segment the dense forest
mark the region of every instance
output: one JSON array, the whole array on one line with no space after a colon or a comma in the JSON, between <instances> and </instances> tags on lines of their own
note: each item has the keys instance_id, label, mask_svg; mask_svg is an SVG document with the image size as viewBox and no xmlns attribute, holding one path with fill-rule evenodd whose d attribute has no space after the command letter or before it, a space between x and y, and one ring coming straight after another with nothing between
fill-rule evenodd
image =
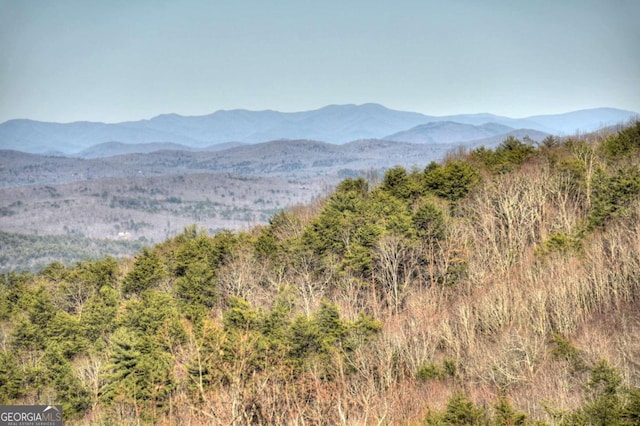
<instances>
[{"instance_id":1,"label":"dense forest","mask_svg":"<svg viewBox=\"0 0 640 426\"><path fill-rule=\"evenodd\" d=\"M267 224L245 232L218 232L213 236L193 225L177 236L121 262L110 257L69 266L54 262L36 273L11 273L0 276L0 404L62 403L67 424L243 424L588 425L640 425L640 121L618 129L564 139L549 137L539 144L510 137L496 148L451 153L444 161L409 170L400 166L389 169L377 181L347 178L325 199L278 213Z\"/></svg>"}]
</instances>

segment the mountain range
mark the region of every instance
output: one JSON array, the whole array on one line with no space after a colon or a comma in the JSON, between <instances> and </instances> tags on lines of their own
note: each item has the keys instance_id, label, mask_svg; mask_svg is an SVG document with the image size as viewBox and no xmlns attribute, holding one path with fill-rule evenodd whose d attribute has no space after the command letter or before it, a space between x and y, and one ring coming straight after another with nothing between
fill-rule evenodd
<instances>
[{"instance_id":1,"label":"mountain range","mask_svg":"<svg viewBox=\"0 0 640 426\"><path fill-rule=\"evenodd\" d=\"M159 149L200 150L220 150L220 144L237 143L251 144L282 139L305 139L340 144L363 139L380 139L403 142L422 143L460 143L498 137L526 129L535 136L529 135L533 140L547 134L564 135L595 130L604 126L626 122L638 116L636 112L610 108L598 108L553 115L541 115L522 118L513 118L484 113L443 116L430 116L415 112L392 110L378 104L349 105L331 105L312 111L297 112L222 110L204 116L183 116L176 114L163 114L150 119L117 123L84 122L54 123L22 119L10 120L0 124L0 149L9 149L32 153L54 153L87 157L105 156L130 152L150 152ZM121 145L138 144L136 148Z\"/></svg>"}]
</instances>

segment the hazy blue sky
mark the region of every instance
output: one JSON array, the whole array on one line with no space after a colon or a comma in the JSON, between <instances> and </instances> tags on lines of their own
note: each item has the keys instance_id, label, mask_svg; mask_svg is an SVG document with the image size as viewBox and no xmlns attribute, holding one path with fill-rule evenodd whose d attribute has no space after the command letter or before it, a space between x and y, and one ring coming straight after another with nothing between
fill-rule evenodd
<instances>
[{"instance_id":1,"label":"hazy blue sky","mask_svg":"<svg viewBox=\"0 0 640 426\"><path fill-rule=\"evenodd\" d=\"M0 123L13 117L62 122L85 120L112 122L148 118L161 113L174 112L185 115L204 115L219 109L273 109L283 111L310 110L329 104L377 102L392 108L441 115L456 113L489 112L515 117L603 106L640 111L640 0L449 0L435 1L317 0L224 0L163 1L159 0L0 0Z\"/></svg>"}]
</instances>

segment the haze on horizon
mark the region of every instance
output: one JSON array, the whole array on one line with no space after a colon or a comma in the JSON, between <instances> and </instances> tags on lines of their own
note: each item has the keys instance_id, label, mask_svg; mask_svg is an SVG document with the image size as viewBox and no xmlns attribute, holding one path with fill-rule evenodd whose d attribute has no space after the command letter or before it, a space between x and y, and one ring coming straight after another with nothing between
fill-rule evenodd
<instances>
[{"instance_id":1,"label":"haze on horizon","mask_svg":"<svg viewBox=\"0 0 640 426\"><path fill-rule=\"evenodd\" d=\"M36 1L0 0L0 123L16 117L55 122L88 121L118 122L148 118L164 113L199 116L223 109L298 111L315 109L330 104L359 104L373 102L395 109L415 111L431 115L487 112L513 117L556 113L596 107L610 107L640 111L640 56L639 2L634 0L577 0L526 2L457 0L453 1L292 1L265 2L257 0L223 1L192 0L179 2L146 0L101 2L81 0Z\"/></svg>"}]
</instances>

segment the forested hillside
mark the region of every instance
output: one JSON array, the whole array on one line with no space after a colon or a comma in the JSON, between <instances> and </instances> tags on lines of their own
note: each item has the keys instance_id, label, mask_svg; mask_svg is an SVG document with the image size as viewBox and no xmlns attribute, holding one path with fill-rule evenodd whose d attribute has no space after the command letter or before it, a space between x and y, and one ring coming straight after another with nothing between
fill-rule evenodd
<instances>
[{"instance_id":1,"label":"forested hillside","mask_svg":"<svg viewBox=\"0 0 640 426\"><path fill-rule=\"evenodd\" d=\"M391 168L377 183L355 178L342 181L331 195L308 206L283 211L249 232L220 232L211 236L196 226L123 262L108 258L67 267L55 262L35 274L10 273L0 278L0 404L62 403L68 424L341 424L508 425L553 424L633 425L640 423L640 142L640 121L611 134L593 134L560 141L550 136L537 146L511 137L496 148L454 153L440 164L431 163L419 169Z\"/></svg>"}]
</instances>

